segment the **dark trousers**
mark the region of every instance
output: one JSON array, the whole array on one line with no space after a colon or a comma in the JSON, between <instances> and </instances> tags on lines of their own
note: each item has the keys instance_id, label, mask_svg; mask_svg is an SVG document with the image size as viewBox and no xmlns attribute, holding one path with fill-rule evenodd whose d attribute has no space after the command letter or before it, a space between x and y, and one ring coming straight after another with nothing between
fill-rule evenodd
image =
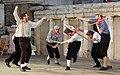
<instances>
[{"instance_id":1,"label":"dark trousers","mask_svg":"<svg viewBox=\"0 0 120 75\"><path fill-rule=\"evenodd\" d=\"M100 51L100 43L93 43L91 54L92 57L97 66L100 66L100 61L99 63L98 58L102 58Z\"/></svg>"},{"instance_id":2,"label":"dark trousers","mask_svg":"<svg viewBox=\"0 0 120 75\"><path fill-rule=\"evenodd\" d=\"M107 52L109 45L110 40L110 36L111 35L102 33L101 36L100 49L100 50L102 57L106 57L105 56L107 57Z\"/></svg>"},{"instance_id":3,"label":"dark trousers","mask_svg":"<svg viewBox=\"0 0 120 75\"><path fill-rule=\"evenodd\" d=\"M19 42L21 50L21 64L28 63L31 56L31 49L30 38L28 37L20 37L19 40Z\"/></svg>"},{"instance_id":4,"label":"dark trousers","mask_svg":"<svg viewBox=\"0 0 120 75\"><path fill-rule=\"evenodd\" d=\"M53 48L50 46L46 44L46 45L48 52L50 58L54 58L54 55L57 59L60 58L60 56L58 48L59 47ZM53 46L57 45L55 44L57 43L52 43L46 42Z\"/></svg>"},{"instance_id":5,"label":"dark trousers","mask_svg":"<svg viewBox=\"0 0 120 75\"><path fill-rule=\"evenodd\" d=\"M13 41L15 46L15 52L12 53L10 57L6 59L9 63L10 63L12 60L14 64L17 64L18 63L20 59L21 53L19 42L19 37L15 37Z\"/></svg>"},{"instance_id":6,"label":"dark trousers","mask_svg":"<svg viewBox=\"0 0 120 75\"><path fill-rule=\"evenodd\" d=\"M69 43L68 48L67 56L66 59L71 60L71 58L76 59L77 59L77 54L79 51L81 45L81 41L75 41L71 43Z\"/></svg>"}]
</instances>

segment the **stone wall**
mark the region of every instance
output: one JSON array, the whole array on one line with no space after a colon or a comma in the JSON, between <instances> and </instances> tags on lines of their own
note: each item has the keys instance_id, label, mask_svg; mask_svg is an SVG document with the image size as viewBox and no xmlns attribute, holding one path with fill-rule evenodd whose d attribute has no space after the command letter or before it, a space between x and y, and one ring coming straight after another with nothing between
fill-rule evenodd
<instances>
[{"instance_id":1,"label":"stone wall","mask_svg":"<svg viewBox=\"0 0 120 75\"><path fill-rule=\"evenodd\" d=\"M0 4L0 27L4 26L5 19L4 16L4 4Z\"/></svg>"},{"instance_id":2,"label":"stone wall","mask_svg":"<svg viewBox=\"0 0 120 75\"><path fill-rule=\"evenodd\" d=\"M110 3L99 3L89 4L85 4L71 5L57 6L50 6L46 7L46 10L42 11L36 11L35 14L35 18L37 15L41 15L41 16L46 14L49 15L51 16L49 17L55 17L53 16L57 17L61 17L70 16L73 17L71 16L75 17L79 15L80 16L82 17L85 16L83 17L88 16L93 16L97 13L100 13L104 15L114 16L115 15L120 15L119 13L120 9L119 11L120 3L120 2L115 2L117 3L112 2Z\"/></svg>"},{"instance_id":3,"label":"stone wall","mask_svg":"<svg viewBox=\"0 0 120 75\"><path fill-rule=\"evenodd\" d=\"M5 21L6 21L5 24L7 26L15 25L16 23L14 19L13 12L16 5L18 5L19 9L18 10L19 17L21 13L26 12L29 14L30 20L33 20L33 12L28 9L32 6L29 4L7 4L5 7L5 18L6 16Z\"/></svg>"}]
</instances>

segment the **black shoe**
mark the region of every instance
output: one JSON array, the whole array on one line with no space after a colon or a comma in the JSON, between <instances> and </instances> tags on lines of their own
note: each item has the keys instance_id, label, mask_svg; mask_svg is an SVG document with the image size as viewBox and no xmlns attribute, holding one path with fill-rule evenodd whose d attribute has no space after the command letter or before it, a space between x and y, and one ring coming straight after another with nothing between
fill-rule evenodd
<instances>
[{"instance_id":1,"label":"black shoe","mask_svg":"<svg viewBox=\"0 0 120 75\"><path fill-rule=\"evenodd\" d=\"M47 59L47 63L50 64L50 59Z\"/></svg>"},{"instance_id":2,"label":"black shoe","mask_svg":"<svg viewBox=\"0 0 120 75\"><path fill-rule=\"evenodd\" d=\"M97 65L93 66L93 68L97 68L102 67L100 65Z\"/></svg>"},{"instance_id":3,"label":"black shoe","mask_svg":"<svg viewBox=\"0 0 120 75\"><path fill-rule=\"evenodd\" d=\"M111 69L113 67L111 66L107 66L107 69Z\"/></svg>"},{"instance_id":4,"label":"black shoe","mask_svg":"<svg viewBox=\"0 0 120 75\"><path fill-rule=\"evenodd\" d=\"M70 67L67 66L65 70L70 70Z\"/></svg>"},{"instance_id":5,"label":"black shoe","mask_svg":"<svg viewBox=\"0 0 120 75\"><path fill-rule=\"evenodd\" d=\"M27 66L25 66L24 69L29 70L30 70L32 69Z\"/></svg>"},{"instance_id":6,"label":"black shoe","mask_svg":"<svg viewBox=\"0 0 120 75\"><path fill-rule=\"evenodd\" d=\"M12 63L15 65L19 67L21 66L17 63Z\"/></svg>"},{"instance_id":7,"label":"black shoe","mask_svg":"<svg viewBox=\"0 0 120 75\"><path fill-rule=\"evenodd\" d=\"M57 62L54 64L60 65L62 65L58 62Z\"/></svg>"},{"instance_id":8,"label":"black shoe","mask_svg":"<svg viewBox=\"0 0 120 75\"><path fill-rule=\"evenodd\" d=\"M74 64L77 60L77 58L74 58L73 61Z\"/></svg>"},{"instance_id":9,"label":"black shoe","mask_svg":"<svg viewBox=\"0 0 120 75\"><path fill-rule=\"evenodd\" d=\"M107 70L109 68L105 67L102 67L98 70Z\"/></svg>"},{"instance_id":10,"label":"black shoe","mask_svg":"<svg viewBox=\"0 0 120 75\"><path fill-rule=\"evenodd\" d=\"M25 72L26 72L26 71L25 67L23 67L19 69L21 70L19 71Z\"/></svg>"},{"instance_id":11,"label":"black shoe","mask_svg":"<svg viewBox=\"0 0 120 75\"><path fill-rule=\"evenodd\" d=\"M7 59L6 58L5 62L7 66L8 67L12 67L10 65L10 61L9 63Z\"/></svg>"}]
</instances>

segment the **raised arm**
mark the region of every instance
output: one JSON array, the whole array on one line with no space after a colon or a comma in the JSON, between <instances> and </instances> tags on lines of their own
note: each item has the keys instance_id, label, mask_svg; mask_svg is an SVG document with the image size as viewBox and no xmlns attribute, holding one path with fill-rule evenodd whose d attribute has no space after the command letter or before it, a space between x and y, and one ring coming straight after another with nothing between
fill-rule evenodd
<instances>
[{"instance_id":1,"label":"raised arm","mask_svg":"<svg viewBox=\"0 0 120 75\"><path fill-rule=\"evenodd\" d=\"M68 24L64 23L63 24L64 26L72 31L73 31L75 30L71 28Z\"/></svg>"},{"instance_id":2,"label":"raised arm","mask_svg":"<svg viewBox=\"0 0 120 75\"><path fill-rule=\"evenodd\" d=\"M90 19L86 18L77 17L76 20L80 20L90 22Z\"/></svg>"},{"instance_id":3,"label":"raised arm","mask_svg":"<svg viewBox=\"0 0 120 75\"><path fill-rule=\"evenodd\" d=\"M13 14L14 17L17 22L20 22L21 21L19 17L17 12L18 10L18 6L15 6L15 8Z\"/></svg>"},{"instance_id":4,"label":"raised arm","mask_svg":"<svg viewBox=\"0 0 120 75\"><path fill-rule=\"evenodd\" d=\"M47 19L47 17L44 17L39 20L40 21L35 22L29 21L29 22L32 27L32 28L36 28L41 25L44 19Z\"/></svg>"},{"instance_id":5,"label":"raised arm","mask_svg":"<svg viewBox=\"0 0 120 75\"><path fill-rule=\"evenodd\" d=\"M63 27L64 26L72 31L74 31L74 27L73 29L69 24L68 25L64 19L63 23Z\"/></svg>"}]
</instances>

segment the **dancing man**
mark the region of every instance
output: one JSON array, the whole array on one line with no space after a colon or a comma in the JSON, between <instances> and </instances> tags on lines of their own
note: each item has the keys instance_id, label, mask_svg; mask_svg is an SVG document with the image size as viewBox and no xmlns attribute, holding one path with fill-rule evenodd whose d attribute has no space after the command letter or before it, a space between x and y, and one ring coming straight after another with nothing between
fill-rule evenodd
<instances>
[{"instance_id":1,"label":"dancing man","mask_svg":"<svg viewBox=\"0 0 120 75\"><path fill-rule=\"evenodd\" d=\"M59 31L60 30L60 26L56 25L55 25L53 29L54 30L50 30L47 36L46 41L47 44L46 45L48 51L47 62L49 65L50 63L50 58L54 58L55 56L55 64L61 65L60 64L58 61L59 57L60 59L60 54L58 48L59 44L58 44L54 41L60 41L58 42L62 41L62 38ZM48 45L49 44L51 45Z\"/></svg>"},{"instance_id":2,"label":"dancing man","mask_svg":"<svg viewBox=\"0 0 120 75\"><path fill-rule=\"evenodd\" d=\"M74 31L74 27L72 26L70 26L70 29L68 28L65 29L64 32L65 33L69 36L71 37L71 38L65 41L61 42L61 44L62 44L68 43L69 45L68 46L67 57L66 55L67 62L67 66L65 70L70 70L70 65L72 57L73 59L73 63L75 63L77 59L77 55L79 51L81 44L82 38L79 34L78 35L76 31ZM66 26L65 22L64 24L63 22L64 26Z\"/></svg>"},{"instance_id":3,"label":"dancing man","mask_svg":"<svg viewBox=\"0 0 120 75\"><path fill-rule=\"evenodd\" d=\"M35 28L41 25L42 21L47 18L45 17L44 17L40 20L37 22L33 22L28 20L29 17L27 13L22 13L20 17L20 19L17 12L18 10L18 6L16 6L13 13L14 17L16 21L17 27L15 34L15 37L19 37L19 43L21 51L21 63L20 61L21 65L20 64L21 68L20 70L24 72L27 70L31 70L31 68L28 68L27 63L29 63L29 60L31 56L31 46L30 42L31 32L31 28Z\"/></svg>"},{"instance_id":4,"label":"dancing man","mask_svg":"<svg viewBox=\"0 0 120 75\"><path fill-rule=\"evenodd\" d=\"M87 33L87 34L90 38L90 40L88 41L93 42L92 50L91 51L91 55L93 59L96 64L97 65L93 66L94 68L101 67L101 65L98 59L99 58L101 58L100 47L100 43L101 37L99 33L93 30L89 30Z\"/></svg>"}]
</instances>

